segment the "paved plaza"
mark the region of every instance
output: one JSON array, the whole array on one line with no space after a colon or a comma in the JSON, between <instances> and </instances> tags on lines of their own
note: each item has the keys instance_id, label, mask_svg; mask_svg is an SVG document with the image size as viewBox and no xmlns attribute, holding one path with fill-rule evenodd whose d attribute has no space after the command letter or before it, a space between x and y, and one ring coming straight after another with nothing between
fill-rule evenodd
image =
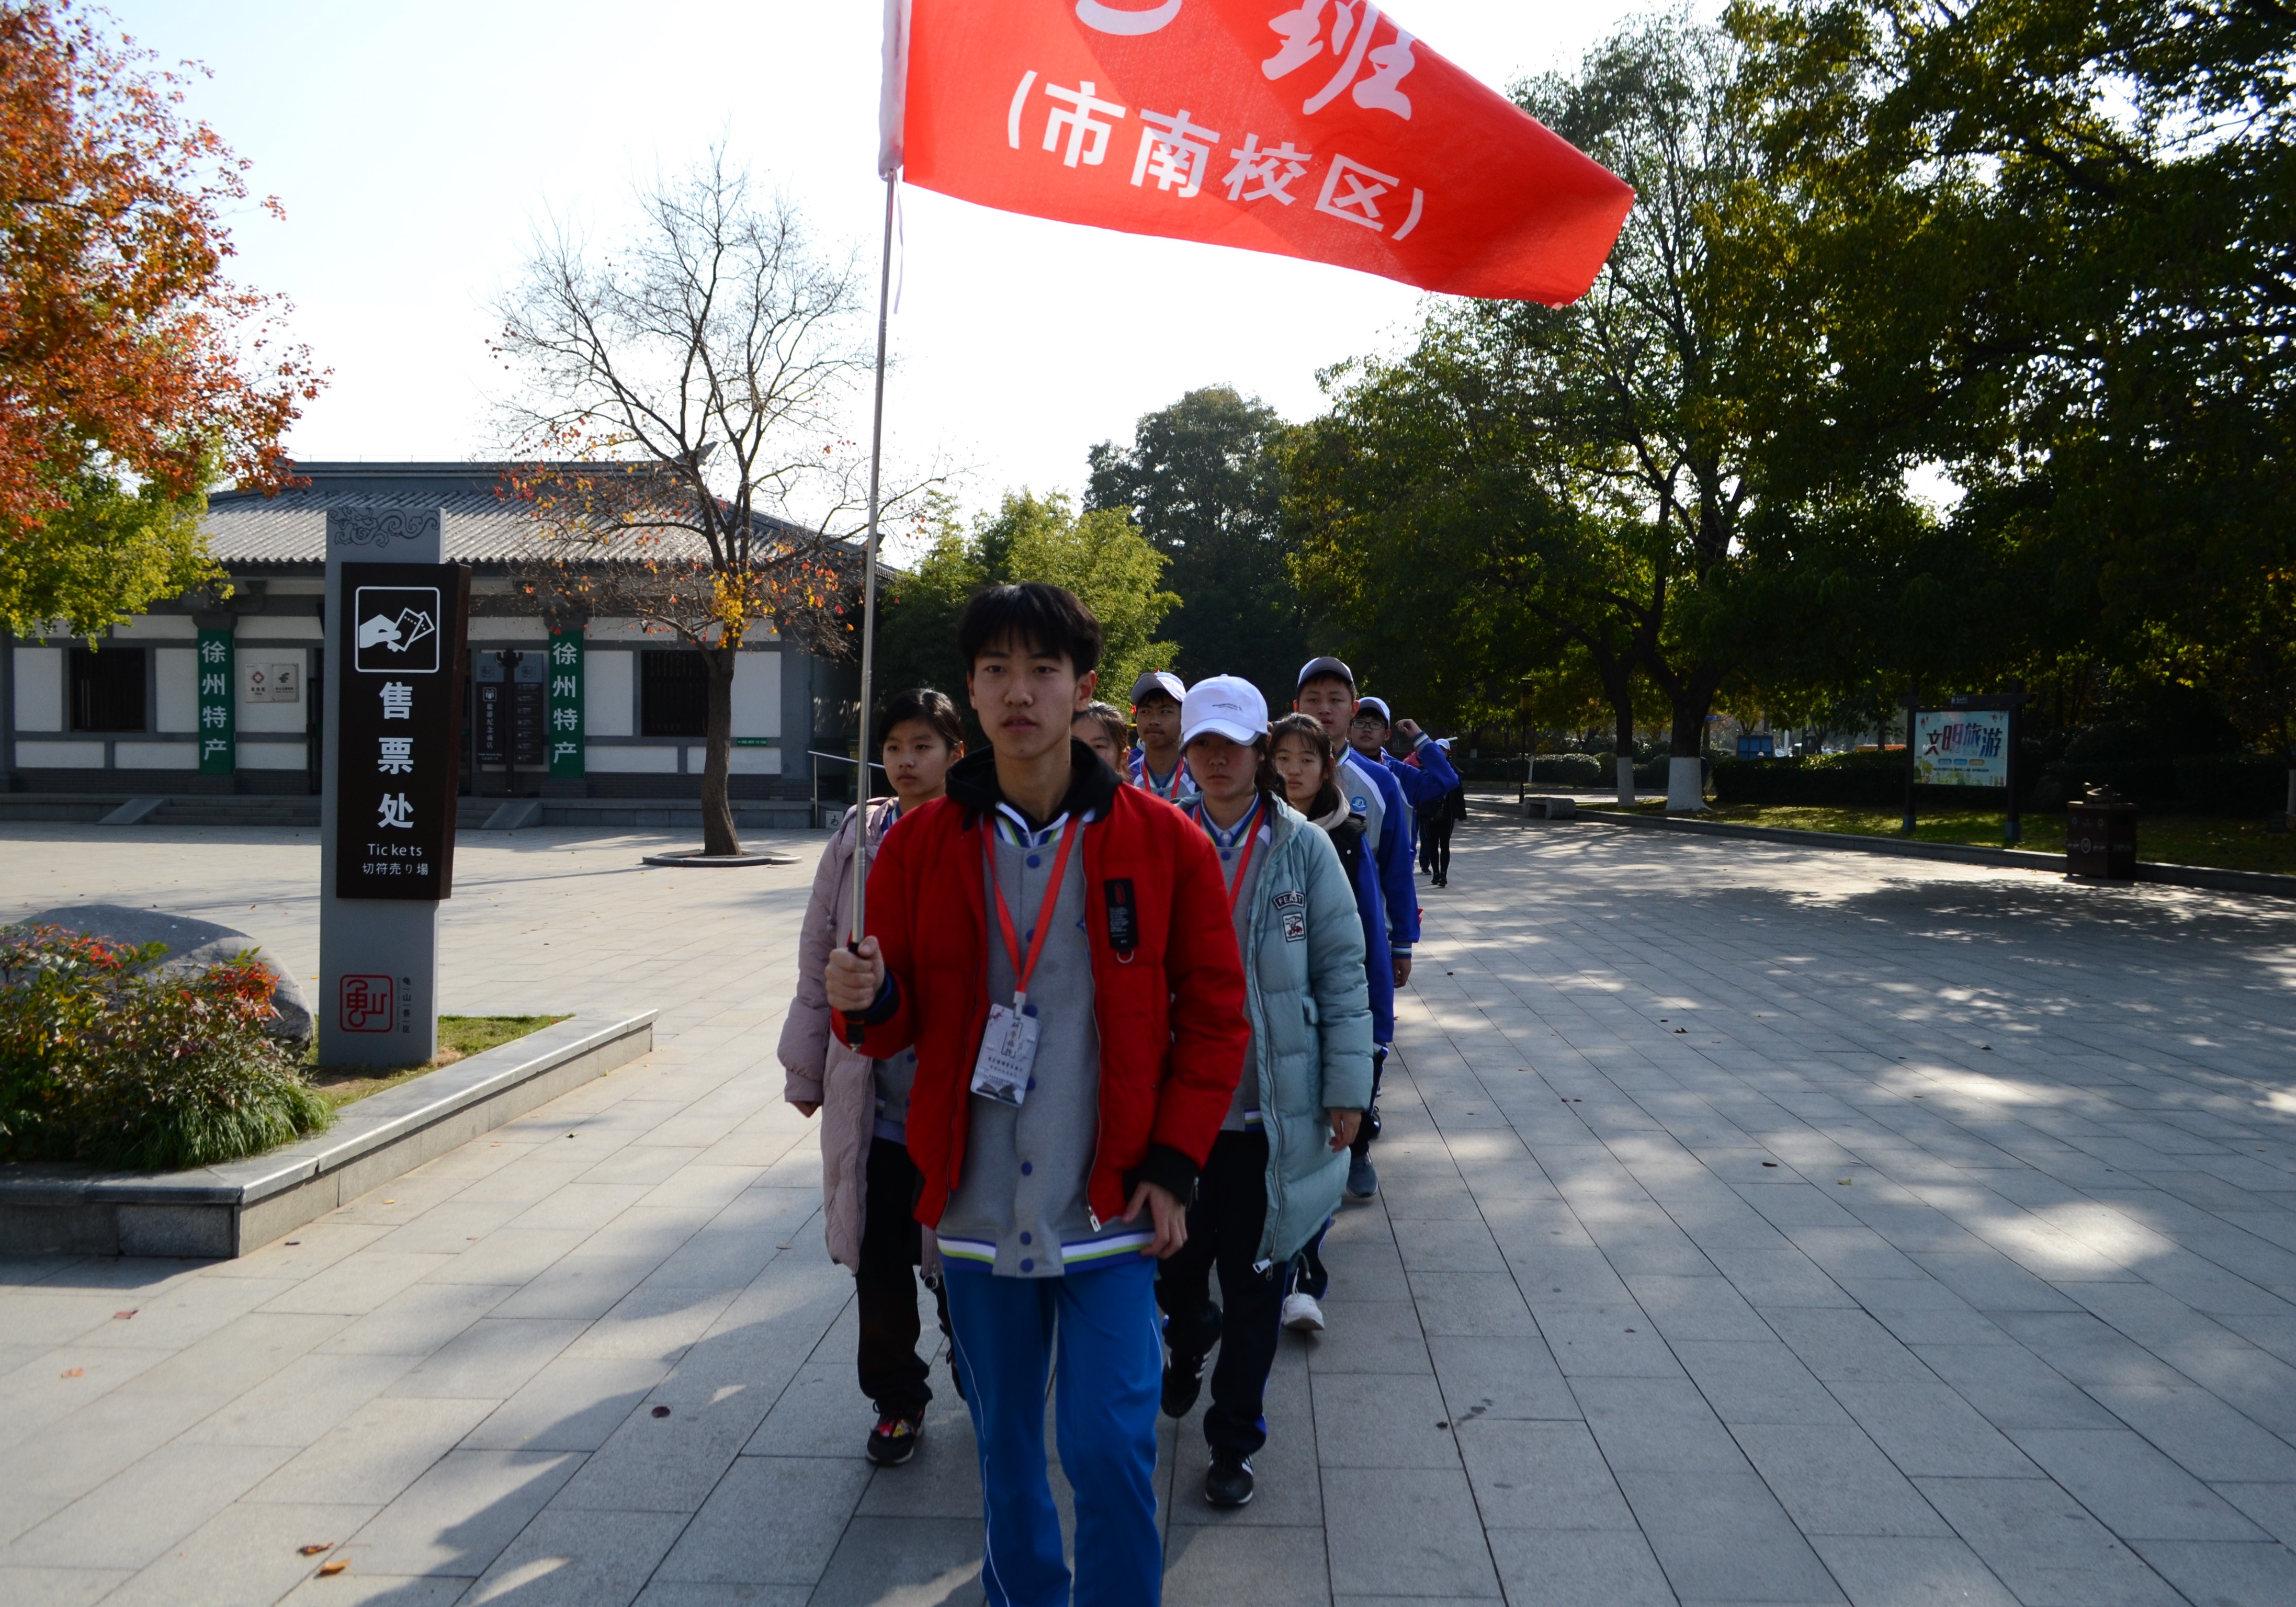
<instances>
[{"instance_id":1,"label":"paved plaza","mask_svg":"<svg viewBox=\"0 0 2296 1607\"><path fill-rule=\"evenodd\" d=\"M1427 933L1389 1075L1380 1200L1348 1209L1333 1233L1330 1333L1282 1349L1255 1503L1234 1514L1204 1506L1198 1425L1166 1425L1167 1601L1257 1606L1444 1600L1609 1607L1672 1603L1852 1603L1863 1607L2296 1603L2296 906L2161 888L2103 890L2035 874L1573 824L1464 827L1450 889L1425 893ZM899 1604L978 1601L978 1480L968 1428L946 1380L914 1464L867 1467L849 1282L823 1250L814 1129L782 1103L773 1051L818 834L764 838L805 863L756 871L641 870L652 838L540 832L466 836L445 922L445 1006L464 1013L660 1007L656 1052L233 1263L38 1259L0 1264L0 1603L53 1603ZM80 899L154 905L241 926L308 978L316 972L316 832L12 825L0 831L0 918Z\"/></svg>"}]
</instances>

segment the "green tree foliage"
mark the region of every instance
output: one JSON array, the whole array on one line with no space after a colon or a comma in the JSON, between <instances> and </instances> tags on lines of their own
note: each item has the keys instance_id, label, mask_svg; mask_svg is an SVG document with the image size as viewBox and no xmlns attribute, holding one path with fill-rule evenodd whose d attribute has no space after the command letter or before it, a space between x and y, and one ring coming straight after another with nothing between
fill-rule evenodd
<instances>
[{"instance_id":1,"label":"green tree foliage","mask_svg":"<svg viewBox=\"0 0 2296 1607\"><path fill-rule=\"evenodd\" d=\"M1140 672L1168 664L1173 650L1155 634L1177 599L1160 585L1167 561L1114 508L1078 512L1067 497L1056 493L1040 498L1026 490L1006 493L996 513L978 515L968 528L959 522L953 503L942 496L933 503L933 542L912 574L893 587L879 623L877 679L886 693L915 685L937 686L966 709L965 667L955 652L955 626L965 603L979 589L994 585L1041 580L1074 592L1099 618L1106 635L1099 683L1120 701Z\"/></svg>"},{"instance_id":2,"label":"green tree foliage","mask_svg":"<svg viewBox=\"0 0 2296 1607\"><path fill-rule=\"evenodd\" d=\"M1729 246L1734 218L1767 181L1745 111L1738 47L1719 31L1671 15L1634 23L1591 53L1577 73L1537 78L1518 92L1524 107L1634 184L1640 198L1592 291L1566 309L1505 303L1446 303L1431 312L1408 357L1344 365L1328 376L1333 413L1306 430L1291 463L1302 551L1295 567L1312 603L1346 619L1374 664L1416 663L1428 691L1461 706L1574 655L1603 684L1622 751L1630 743L1640 685L1663 698L1677 755L1697 754L1717 697L1773 668L1808 676L1851 660L1845 626L1889 577L1889 565L1819 562L1833 543L1858 553L1875 525L1921 528L1896 470L1803 477L1770 488L1790 355L1806 332L1762 276L1768 264ZM1839 606L1833 615L1806 613L1822 570ZM1774 666L1782 630L1813 662Z\"/></svg>"},{"instance_id":3,"label":"green tree foliage","mask_svg":"<svg viewBox=\"0 0 2296 1607\"><path fill-rule=\"evenodd\" d=\"M1574 479L1535 396L1516 381L1524 370L1513 336L1521 327L1495 308L1478 307L1431 321L1414 351L1394 363L1364 360L1326 374L1333 409L1299 431L1288 461L1298 581L1311 603L1329 618L1367 686L1428 718L1472 725L1518 717L1525 676L1541 676L1569 658L1594 676L1617 717L1631 731L1636 622L1630 607L1646 586L1648 564L1633 543L1638 529L1586 516L1567 499Z\"/></svg>"},{"instance_id":4,"label":"green tree foliage","mask_svg":"<svg viewBox=\"0 0 2296 1607\"><path fill-rule=\"evenodd\" d=\"M1178 655L1171 667L1191 682L1216 674L1238 674L1254 682L1275 708L1289 703L1298 667L1313 652L1299 593L1287 565L1290 547L1282 514L1283 424L1273 410L1225 385L1192 391L1171 406L1140 418L1131 447L1105 442L1091 449L1086 511L1128 510L1136 529L1170 564L1164 579L1180 600L1167 625Z\"/></svg>"},{"instance_id":5,"label":"green tree foliage","mask_svg":"<svg viewBox=\"0 0 2296 1607\"><path fill-rule=\"evenodd\" d=\"M20 636L39 635L58 621L90 642L99 641L106 628L140 611L153 598L173 596L223 577L208 555L200 521L206 504L203 494L173 495L155 481L130 491L111 477L90 471L69 486L57 510L14 540L0 544L0 623Z\"/></svg>"},{"instance_id":6,"label":"green tree foliage","mask_svg":"<svg viewBox=\"0 0 2296 1607\"><path fill-rule=\"evenodd\" d=\"M2296 532L2291 522L2290 430L2296 429L2296 12L2283 4L2148 0L1781 0L1734 7L1729 27L1749 49L1748 90L1760 111L1774 208L1792 225L1758 228L1783 303L1805 310L1817 336L1798 354L1783 434L1798 446L1776 468L1811 480L1841 465L1926 458L1944 464L1966 494L1950 521L1969 578L1997 599L1973 611L1992 662L2098 660L2164 679L2198 681L2296 763L2296 662L2287 650Z\"/></svg>"}]
</instances>

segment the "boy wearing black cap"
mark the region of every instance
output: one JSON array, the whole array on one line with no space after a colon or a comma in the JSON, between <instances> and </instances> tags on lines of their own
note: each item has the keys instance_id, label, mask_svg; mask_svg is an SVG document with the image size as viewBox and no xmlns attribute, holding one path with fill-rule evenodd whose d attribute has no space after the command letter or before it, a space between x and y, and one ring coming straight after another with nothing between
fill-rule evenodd
<instances>
[{"instance_id":1,"label":"boy wearing black cap","mask_svg":"<svg viewBox=\"0 0 2296 1607\"><path fill-rule=\"evenodd\" d=\"M1182 707L1186 689L1179 677L1168 670L1145 672L1136 680L1131 693L1135 723L1140 741L1128 756L1128 778L1133 785L1177 805L1195 795L1198 790L1187 771L1181 748Z\"/></svg>"},{"instance_id":2,"label":"boy wearing black cap","mask_svg":"<svg viewBox=\"0 0 2296 1607\"><path fill-rule=\"evenodd\" d=\"M1365 920L1384 919L1393 988L1407 984L1419 925L1409 810L1398 783L1382 762L1367 758L1349 746L1349 730L1357 708L1355 676L1347 663L1336 657L1322 656L1310 660L1300 671L1294 709L1316 717L1345 756L1333 777L1349 810L1365 818L1365 842L1377 867L1382 906L1377 917L1366 910ZM1367 1152L1378 1130L1377 1086L1392 1039L1392 1006L1382 1012L1380 987L1371 989L1374 1020L1374 1103L1355 1141L1347 1191L1353 1199L1368 1200L1377 1193L1377 1176Z\"/></svg>"}]
</instances>

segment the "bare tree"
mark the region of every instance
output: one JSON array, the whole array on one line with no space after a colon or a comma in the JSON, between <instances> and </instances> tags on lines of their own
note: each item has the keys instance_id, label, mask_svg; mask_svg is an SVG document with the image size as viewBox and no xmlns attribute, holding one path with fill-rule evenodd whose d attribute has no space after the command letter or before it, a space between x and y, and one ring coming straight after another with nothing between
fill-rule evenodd
<instances>
[{"instance_id":1,"label":"bare tree","mask_svg":"<svg viewBox=\"0 0 2296 1607\"><path fill-rule=\"evenodd\" d=\"M537 232L521 276L496 306L503 324L494 347L520 385L499 409L514 469L507 489L537 521L537 539L524 577L558 621L603 614L636 617L693 647L708 667L708 749L701 798L705 854L739 853L729 799L732 689L738 652L750 633L772 628L786 641L835 653L844 651L859 553L848 544L863 504L860 460L839 430L852 388L872 362L863 319L866 282L853 252L821 250L792 202L755 196L750 176L715 147L698 166L639 191L636 224L609 250L562 223Z\"/></svg>"}]
</instances>

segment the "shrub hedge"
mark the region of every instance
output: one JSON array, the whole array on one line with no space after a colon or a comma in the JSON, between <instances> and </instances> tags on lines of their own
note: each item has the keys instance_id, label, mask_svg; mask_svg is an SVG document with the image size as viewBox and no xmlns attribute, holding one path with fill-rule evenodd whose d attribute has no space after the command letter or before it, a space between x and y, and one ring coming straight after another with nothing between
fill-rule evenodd
<instances>
[{"instance_id":1,"label":"shrub hedge","mask_svg":"<svg viewBox=\"0 0 2296 1607\"><path fill-rule=\"evenodd\" d=\"M2284 807L2288 772L2277 759L2267 756L2213 755L2169 759L2063 759L2043 764L2036 754L2026 767L2021 805L2033 811L2061 809L2084 785L2108 785L2141 808L2155 812L2238 815L2274 813ZM1809 758L1716 761L1712 782L1719 801L1728 803L1854 806L1897 805L1904 797L1905 760L1902 750L1893 753L1862 752ZM2000 789L1919 788L1918 808L1954 806L2000 808L2004 800Z\"/></svg>"},{"instance_id":2,"label":"shrub hedge","mask_svg":"<svg viewBox=\"0 0 2296 1607\"><path fill-rule=\"evenodd\" d=\"M0 929L0 1160L78 1160L106 1168L169 1170L209 1165L273 1147L331 1122L332 1108L304 1079L290 1052L265 1033L275 984L250 953L188 979L155 975L148 968L166 953L164 944L132 948L53 927Z\"/></svg>"}]
</instances>

